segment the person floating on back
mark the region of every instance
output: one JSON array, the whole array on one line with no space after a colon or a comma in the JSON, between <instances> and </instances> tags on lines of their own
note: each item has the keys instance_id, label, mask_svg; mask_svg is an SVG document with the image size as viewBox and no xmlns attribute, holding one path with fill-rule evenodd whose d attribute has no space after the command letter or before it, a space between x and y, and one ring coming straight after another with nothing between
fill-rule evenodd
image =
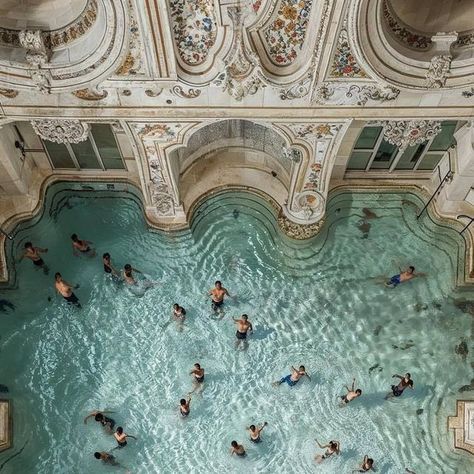
<instances>
[{"instance_id":1,"label":"person floating on back","mask_svg":"<svg viewBox=\"0 0 474 474\"><path fill-rule=\"evenodd\" d=\"M240 319L233 318L234 324L235 322L237 326L235 347L238 348L241 342L243 343L243 349L245 350L247 346L247 340L246 342L248 332L252 332L253 328L252 324L248 320L248 314L243 314Z\"/></svg>"},{"instance_id":2,"label":"person floating on back","mask_svg":"<svg viewBox=\"0 0 474 474\"><path fill-rule=\"evenodd\" d=\"M86 416L84 420L84 424L87 424L87 419L94 417L95 421L101 424L107 433L112 434L115 426L115 422L112 418L108 418L105 414L115 413L111 411L102 411L96 410Z\"/></svg>"},{"instance_id":3,"label":"person floating on back","mask_svg":"<svg viewBox=\"0 0 474 474\"><path fill-rule=\"evenodd\" d=\"M232 441L231 442L231 448L230 453L231 451L231 455L235 454L240 457L244 457L246 456L246 452L244 446L237 443L238 442L234 440Z\"/></svg>"},{"instance_id":4,"label":"person floating on back","mask_svg":"<svg viewBox=\"0 0 474 474\"><path fill-rule=\"evenodd\" d=\"M327 459L333 455L334 454L339 455L341 451L340 450L340 443L337 441L331 440L333 441L329 441L329 443L325 445L321 445L318 441L319 440L315 440L320 449L326 449L325 453L322 455L316 455L315 457L315 461L320 464L323 460Z\"/></svg>"},{"instance_id":5,"label":"person floating on back","mask_svg":"<svg viewBox=\"0 0 474 474\"><path fill-rule=\"evenodd\" d=\"M420 276L425 276L421 273L415 273L415 266L409 266L404 272L400 267L400 273L391 277L390 280L386 281L385 286L392 288L394 288L400 284L408 281Z\"/></svg>"},{"instance_id":6,"label":"person floating on back","mask_svg":"<svg viewBox=\"0 0 474 474\"><path fill-rule=\"evenodd\" d=\"M119 466L119 463L118 463L113 455L109 453L103 451L101 452L96 452L95 451L94 456L97 460L101 460L104 464L107 464L115 466Z\"/></svg>"},{"instance_id":7,"label":"person floating on back","mask_svg":"<svg viewBox=\"0 0 474 474\"><path fill-rule=\"evenodd\" d=\"M109 253L104 253L103 256L103 264L104 272L108 274L112 274L114 276L118 278L119 274L112 264L111 259L111 257Z\"/></svg>"},{"instance_id":8,"label":"person floating on back","mask_svg":"<svg viewBox=\"0 0 474 474\"><path fill-rule=\"evenodd\" d=\"M410 373L407 373L403 376L395 374L391 378L399 378L400 380L399 384L391 386L392 391L386 395L385 399L396 397L400 397L403 393L406 388L414 389L413 381Z\"/></svg>"},{"instance_id":9,"label":"person floating on back","mask_svg":"<svg viewBox=\"0 0 474 474\"><path fill-rule=\"evenodd\" d=\"M250 439L251 442L255 443L259 443L262 441L260 436L263 429L267 426L267 422L264 422L260 427L252 424L247 428L246 428L249 433Z\"/></svg>"},{"instance_id":10,"label":"person floating on back","mask_svg":"<svg viewBox=\"0 0 474 474\"><path fill-rule=\"evenodd\" d=\"M358 473L363 472L367 472L371 470L374 470L374 461L373 459L368 457L368 455L365 455L362 463L359 468L352 471L354 474L354 472Z\"/></svg>"},{"instance_id":11,"label":"person floating on back","mask_svg":"<svg viewBox=\"0 0 474 474\"><path fill-rule=\"evenodd\" d=\"M77 256L81 254L89 257L93 257L96 255L95 250L91 247L92 241L82 240L78 238L77 234L73 233L71 236L73 252L73 256Z\"/></svg>"},{"instance_id":12,"label":"person floating on back","mask_svg":"<svg viewBox=\"0 0 474 474\"><path fill-rule=\"evenodd\" d=\"M64 280L59 272L55 274L55 287L57 292L62 295L65 300L69 303L81 308L81 305L77 297L72 290L78 288L78 284L74 286L68 283Z\"/></svg>"},{"instance_id":13,"label":"person floating on back","mask_svg":"<svg viewBox=\"0 0 474 474\"><path fill-rule=\"evenodd\" d=\"M302 365L297 369L292 366L291 369L292 373L280 379L280 380L273 383L273 386L278 386L285 382L291 387L296 385L300 379L304 376L309 377L307 378L311 380L310 376L307 373L304 366Z\"/></svg>"},{"instance_id":14,"label":"person floating on back","mask_svg":"<svg viewBox=\"0 0 474 474\"><path fill-rule=\"evenodd\" d=\"M118 444L114 449L120 449L126 446L127 444L127 438L137 439L135 436L129 435L124 432L122 427L119 426L114 434L114 436Z\"/></svg>"},{"instance_id":15,"label":"person floating on back","mask_svg":"<svg viewBox=\"0 0 474 474\"><path fill-rule=\"evenodd\" d=\"M350 389L347 385L345 387L347 391L347 394L340 397L341 399L341 405L339 406L344 406L346 405L356 398L357 398L362 395L362 391L363 390L359 389L354 390L355 386L355 377L352 382L352 385Z\"/></svg>"},{"instance_id":16,"label":"person floating on back","mask_svg":"<svg viewBox=\"0 0 474 474\"><path fill-rule=\"evenodd\" d=\"M22 255L19 260L20 262L24 258L28 258L32 261L35 266L42 268L44 273L48 275L49 269L41 257L39 253L47 253L48 249L46 248L34 247L31 242L26 242L24 246L24 251Z\"/></svg>"},{"instance_id":17,"label":"person floating on back","mask_svg":"<svg viewBox=\"0 0 474 474\"><path fill-rule=\"evenodd\" d=\"M180 402L179 410L182 417L187 417L190 413L190 404L191 398L189 395L187 399L181 399Z\"/></svg>"},{"instance_id":18,"label":"person floating on back","mask_svg":"<svg viewBox=\"0 0 474 474\"><path fill-rule=\"evenodd\" d=\"M221 281L215 281L215 288L211 289L209 292L212 302L211 306L214 312L221 311L221 307L223 306L224 302L224 297L226 296L230 297L227 289L223 287Z\"/></svg>"}]
</instances>

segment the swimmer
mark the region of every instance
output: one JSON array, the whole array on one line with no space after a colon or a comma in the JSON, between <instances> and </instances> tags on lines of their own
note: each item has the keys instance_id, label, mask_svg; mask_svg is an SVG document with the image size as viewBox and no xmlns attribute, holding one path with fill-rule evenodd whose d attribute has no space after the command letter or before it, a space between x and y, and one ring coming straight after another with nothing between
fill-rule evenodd
<instances>
[{"instance_id":1,"label":"swimmer","mask_svg":"<svg viewBox=\"0 0 474 474\"><path fill-rule=\"evenodd\" d=\"M173 306L173 317L177 322L181 322L181 323L185 321L186 310L182 307L175 303Z\"/></svg>"},{"instance_id":2,"label":"swimmer","mask_svg":"<svg viewBox=\"0 0 474 474\"><path fill-rule=\"evenodd\" d=\"M77 234L73 233L71 236L73 252L73 255L76 256L80 254L86 255L89 257L94 257L96 253L94 249L90 246L93 242L85 240L82 240L78 238Z\"/></svg>"},{"instance_id":3,"label":"swimmer","mask_svg":"<svg viewBox=\"0 0 474 474\"><path fill-rule=\"evenodd\" d=\"M134 268L129 264L125 264L123 272L123 277L126 283L130 285L136 285L137 283L133 275L133 272L139 273L143 273L142 272Z\"/></svg>"},{"instance_id":4,"label":"swimmer","mask_svg":"<svg viewBox=\"0 0 474 474\"><path fill-rule=\"evenodd\" d=\"M230 297L227 289L223 287L221 281L215 281L215 288L214 288L208 292L211 297L212 302L211 306L214 312L218 312L221 307L223 306L224 302L224 296Z\"/></svg>"},{"instance_id":5,"label":"swimmer","mask_svg":"<svg viewBox=\"0 0 474 474\"><path fill-rule=\"evenodd\" d=\"M113 266L111 262L111 257L109 253L104 253L103 256L103 264L104 272L112 275L117 277L120 275L117 271Z\"/></svg>"},{"instance_id":6,"label":"swimmer","mask_svg":"<svg viewBox=\"0 0 474 474\"><path fill-rule=\"evenodd\" d=\"M231 442L231 455L235 454L240 457L244 457L246 456L246 452L244 446L237 443L238 442L234 440L232 441Z\"/></svg>"},{"instance_id":7,"label":"swimmer","mask_svg":"<svg viewBox=\"0 0 474 474\"><path fill-rule=\"evenodd\" d=\"M72 304L81 309L81 305L77 297L72 290L78 288L78 284L74 286L68 283L64 280L59 272L55 274L55 285L56 291L70 304Z\"/></svg>"},{"instance_id":8,"label":"swimmer","mask_svg":"<svg viewBox=\"0 0 474 474\"><path fill-rule=\"evenodd\" d=\"M310 376L306 373L305 367L302 365L297 369L292 366L291 368L292 372L292 373L280 379L280 380L273 383L273 386L278 386L285 382L291 387L296 385L300 379L304 376L309 377L307 378L311 380Z\"/></svg>"},{"instance_id":9,"label":"swimmer","mask_svg":"<svg viewBox=\"0 0 474 474\"><path fill-rule=\"evenodd\" d=\"M334 454L339 455L341 451L340 450L340 443L337 441L331 440L328 444L324 445L320 444L316 438L315 440L320 449L326 449L325 453L322 455L316 455L314 460L318 463L320 463L324 460L330 457Z\"/></svg>"},{"instance_id":10,"label":"swimmer","mask_svg":"<svg viewBox=\"0 0 474 474\"><path fill-rule=\"evenodd\" d=\"M40 253L47 253L48 249L46 248L34 247L31 242L26 242L24 246L24 252L18 261L21 262L23 258L28 258L32 261L35 266L43 268L44 274L48 274L49 270L42 258L41 259Z\"/></svg>"},{"instance_id":11,"label":"swimmer","mask_svg":"<svg viewBox=\"0 0 474 474\"><path fill-rule=\"evenodd\" d=\"M414 389L413 381L410 373L407 373L403 376L395 374L391 377L400 379L399 385L391 385L392 392L388 393L385 398L386 400L390 398L396 397L400 397L403 393L406 388Z\"/></svg>"},{"instance_id":12,"label":"swimmer","mask_svg":"<svg viewBox=\"0 0 474 474\"><path fill-rule=\"evenodd\" d=\"M181 399L180 402L179 410L182 417L187 417L190 413L190 404L191 398L189 395L187 399Z\"/></svg>"},{"instance_id":13,"label":"swimmer","mask_svg":"<svg viewBox=\"0 0 474 474\"><path fill-rule=\"evenodd\" d=\"M118 444L119 445L112 449L120 449L126 446L127 444L127 438L132 438L136 440L137 439L135 436L129 435L124 432L122 427L119 426L114 434L114 436Z\"/></svg>"},{"instance_id":14,"label":"swimmer","mask_svg":"<svg viewBox=\"0 0 474 474\"><path fill-rule=\"evenodd\" d=\"M353 378L352 385L350 389L347 385L345 387L347 391L347 394L345 395L340 396L341 400L340 407L344 406L356 398L357 398L362 395L362 391L363 390L359 389L354 390L355 384L355 378Z\"/></svg>"},{"instance_id":15,"label":"swimmer","mask_svg":"<svg viewBox=\"0 0 474 474\"><path fill-rule=\"evenodd\" d=\"M201 367L199 363L195 363L193 368L190 373L193 377L193 389L189 394L193 393L197 390L198 392L202 391L203 387L204 379L204 368L201 368Z\"/></svg>"},{"instance_id":16,"label":"swimmer","mask_svg":"<svg viewBox=\"0 0 474 474\"><path fill-rule=\"evenodd\" d=\"M115 459L115 458L112 454L105 452L96 452L95 451L94 456L97 460L101 460L104 464L107 464L115 466L119 466L119 464Z\"/></svg>"},{"instance_id":17,"label":"swimmer","mask_svg":"<svg viewBox=\"0 0 474 474\"><path fill-rule=\"evenodd\" d=\"M401 283L408 281L416 277L421 276L426 276L422 273L415 273L415 266L409 266L407 270L403 271L400 267L400 273L391 277L391 279L385 282L385 286L392 288L394 288Z\"/></svg>"},{"instance_id":18,"label":"swimmer","mask_svg":"<svg viewBox=\"0 0 474 474\"><path fill-rule=\"evenodd\" d=\"M246 428L249 433L250 439L251 442L255 443L259 443L262 441L260 435L263 430L267 425L267 422L264 422L262 426L259 427L254 425L251 425L247 428Z\"/></svg>"},{"instance_id":19,"label":"swimmer","mask_svg":"<svg viewBox=\"0 0 474 474\"><path fill-rule=\"evenodd\" d=\"M379 217L372 211L368 208L363 208L362 211L364 215L364 219L375 219Z\"/></svg>"},{"instance_id":20,"label":"swimmer","mask_svg":"<svg viewBox=\"0 0 474 474\"><path fill-rule=\"evenodd\" d=\"M101 424L107 433L112 434L115 426L115 421L112 419L104 415L105 414L116 413L112 411L102 411L96 410L91 413L84 418L84 424L87 424L87 419L94 417L95 421Z\"/></svg>"},{"instance_id":21,"label":"swimmer","mask_svg":"<svg viewBox=\"0 0 474 474\"><path fill-rule=\"evenodd\" d=\"M363 472L367 472L374 469L373 465L374 463L373 459L370 458L366 455L365 455L362 463L360 467L361 468L356 469L351 472L355 473L354 472L358 473Z\"/></svg>"},{"instance_id":22,"label":"swimmer","mask_svg":"<svg viewBox=\"0 0 474 474\"><path fill-rule=\"evenodd\" d=\"M240 319L233 318L234 324L235 322L237 326L235 347L238 348L241 342L243 342L243 349L245 350L247 346L247 342L246 340L248 331L252 332L253 328L252 324L248 320L248 315L243 314Z\"/></svg>"}]
</instances>

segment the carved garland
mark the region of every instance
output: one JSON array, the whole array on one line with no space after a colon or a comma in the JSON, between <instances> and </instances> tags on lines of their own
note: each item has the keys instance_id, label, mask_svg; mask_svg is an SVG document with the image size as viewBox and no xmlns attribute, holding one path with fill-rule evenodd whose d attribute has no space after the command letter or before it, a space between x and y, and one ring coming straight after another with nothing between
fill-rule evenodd
<instances>
[{"instance_id":1,"label":"carved garland","mask_svg":"<svg viewBox=\"0 0 474 474\"><path fill-rule=\"evenodd\" d=\"M45 140L51 141L57 143L78 143L84 141L88 138L89 128L90 130L89 124L75 120L33 120L31 123L33 128L38 135Z\"/></svg>"},{"instance_id":2,"label":"carved garland","mask_svg":"<svg viewBox=\"0 0 474 474\"><path fill-rule=\"evenodd\" d=\"M383 123L383 130L385 140L403 150L409 146L413 146L419 144L424 143L433 138L441 131L441 125L439 121L409 120L411 121L387 121Z\"/></svg>"}]
</instances>

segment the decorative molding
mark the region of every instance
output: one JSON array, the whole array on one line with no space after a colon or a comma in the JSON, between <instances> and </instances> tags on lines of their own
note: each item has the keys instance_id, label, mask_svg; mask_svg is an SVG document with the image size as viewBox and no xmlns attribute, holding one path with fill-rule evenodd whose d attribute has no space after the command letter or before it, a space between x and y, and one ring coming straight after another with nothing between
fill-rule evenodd
<instances>
[{"instance_id":1,"label":"decorative molding","mask_svg":"<svg viewBox=\"0 0 474 474\"><path fill-rule=\"evenodd\" d=\"M330 72L329 77L338 78L366 78L367 76L358 63L352 51L349 40L347 28L347 21L345 20L342 28L339 34L338 39Z\"/></svg>"},{"instance_id":2,"label":"decorative molding","mask_svg":"<svg viewBox=\"0 0 474 474\"><path fill-rule=\"evenodd\" d=\"M57 143L78 143L84 141L88 138L89 128L90 130L89 124L76 120L33 120L31 123L33 128L38 135L45 140L51 141Z\"/></svg>"},{"instance_id":3,"label":"decorative molding","mask_svg":"<svg viewBox=\"0 0 474 474\"><path fill-rule=\"evenodd\" d=\"M298 2L293 0L281 0L279 4L278 12L272 23L263 32L266 44L266 48L273 63L279 66L286 66L294 62L303 46L313 4L313 0L303 0Z\"/></svg>"},{"instance_id":4,"label":"decorative molding","mask_svg":"<svg viewBox=\"0 0 474 474\"><path fill-rule=\"evenodd\" d=\"M73 95L78 98L83 100L90 101L96 101L104 99L108 96L108 92L105 90L101 91L85 88L87 89L80 89L72 92Z\"/></svg>"},{"instance_id":5,"label":"decorative molding","mask_svg":"<svg viewBox=\"0 0 474 474\"><path fill-rule=\"evenodd\" d=\"M182 127L181 123L152 123L150 124L134 124L134 127L138 134L140 138L145 139L150 139L154 141L163 142L167 142L174 141L177 137L179 132Z\"/></svg>"},{"instance_id":6,"label":"decorative molding","mask_svg":"<svg viewBox=\"0 0 474 474\"><path fill-rule=\"evenodd\" d=\"M364 106L368 100L381 101L381 102L395 100L401 91L393 87L387 87L376 84L354 84L338 82L330 82L320 85L314 92L313 101L320 104L337 105L355 105Z\"/></svg>"},{"instance_id":7,"label":"decorative molding","mask_svg":"<svg viewBox=\"0 0 474 474\"><path fill-rule=\"evenodd\" d=\"M437 135L441 130L441 125L439 121L421 120L412 120L408 121L387 121L383 122L383 131L385 140L403 150L409 146L412 146L426 142Z\"/></svg>"},{"instance_id":8,"label":"decorative molding","mask_svg":"<svg viewBox=\"0 0 474 474\"><path fill-rule=\"evenodd\" d=\"M462 96L466 98L469 98L474 96L474 87L471 87L471 89L466 91L464 91L462 92Z\"/></svg>"},{"instance_id":9,"label":"decorative molding","mask_svg":"<svg viewBox=\"0 0 474 474\"><path fill-rule=\"evenodd\" d=\"M455 448L464 450L474 455L474 400L457 400L456 405L456 415L448 417L448 428L454 431L454 444Z\"/></svg>"},{"instance_id":10,"label":"decorative molding","mask_svg":"<svg viewBox=\"0 0 474 474\"><path fill-rule=\"evenodd\" d=\"M163 91L163 89L161 88L157 89L154 90L152 89L147 89L145 90L145 94L149 97L158 97Z\"/></svg>"},{"instance_id":11,"label":"decorative molding","mask_svg":"<svg viewBox=\"0 0 474 474\"><path fill-rule=\"evenodd\" d=\"M452 55L437 55L432 58L430 62L429 68L425 76L427 81L427 88L441 88L445 85L450 69L452 59Z\"/></svg>"},{"instance_id":12,"label":"decorative molding","mask_svg":"<svg viewBox=\"0 0 474 474\"><path fill-rule=\"evenodd\" d=\"M0 88L0 95L5 97L8 98L14 98L18 96L19 92L15 90L12 89Z\"/></svg>"},{"instance_id":13,"label":"decorative molding","mask_svg":"<svg viewBox=\"0 0 474 474\"><path fill-rule=\"evenodd\" d=\"M176 85L172 87L171 92L175 95L182 98L189 99L195 98L199 97L201 93L201 89L193 89L191 88L186 92L181 85Z\"/></svg>"},{"instance_id":14,"label":"decorative molding","mask_svg":"<svg viewBox=\"0 0 474 474\"><path fill-rule=\"evenodd\" d=\"M41 30L21 30L18 35L20 46L26 50L26 60L31 66L40 67L48 63L50 54L50 50L43 37Z\"/></svg>"},{"instance_id":15,"label":"decorative molding","mask_svg":"<svg viewBox=\"0 0 474 474\"><path fill-rule=\"evenodd\" d=\"M236 100L240 101L248 95L254 95L261 88L266 86L258 57L251 51L246 48L243 37L243 27L244 15L239 7L230 7L227 12L233 23L233 40L229 55L224 59L224 71L213 80L213 85L219 86Z\"/></svg>"},{"instance_id":16,"label":"decorative molding","mask_svg":"<svg viewBox=\"0 0 474 474\"><path fill-rule=\"evenodd\" d=\"M37 69L39 70L31 70L30 72L32 80L37 90L44 94L50 94L51 90L51 84L50 80L51 76L49 70L43 70Z\"/></svg>"},{"instance_id":17,"label":"decorative molding","mask_svg":"<svg viewBox=\"0 0 474 474\"><path fill-rule=\"evenodd\" d=\"M282 213L278 217L278 224L281 230L289 237L298 240L305 240L310 238L316 235L320 230L322 226L324 221L320 220L317 222L312 224L306 225L296 223L290 220Z\"/></svg>"},{"instance_id":18,"label":"decorative molding","mask_svg":"<svg viewBox=\"0 0 474 474\"><path fill-rule=\"evenodd\" d=\"M291 100L304 97L309 94L312 82L311 74L306 77L306 78L295 84L291 86L286 89L280 89L280 100Z\"/></svg>"},{"instance_id":19,"label":"decorative molding","mask_svg":"<svg viewBox=\"0 0 474 474\"><path fill-rule=\"evenodd\" d=\"M215 42L217 34L217 29L214 2L211 0L169 0L169 8L176 47L183 62L191 66L195 66L204 63Z\"/></svg>"}]
</instances>

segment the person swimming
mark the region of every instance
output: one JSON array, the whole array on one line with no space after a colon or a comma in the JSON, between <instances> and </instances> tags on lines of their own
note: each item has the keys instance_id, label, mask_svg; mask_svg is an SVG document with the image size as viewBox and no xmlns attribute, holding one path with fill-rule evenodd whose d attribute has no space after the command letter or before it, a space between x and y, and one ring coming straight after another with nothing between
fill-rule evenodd
<instances>
[{"instance_id":1,"label":"person swimming","mask_svg":"<svg viewBox=\"0 0 474 474\"><path fill-rule=\"evenodd\" d=\"M334 454L339 455L341 451L340 450L340 445L339 441L329 441L329 443L325 445L321 445L317 439L315 439L316 442L320 449L326 449L325 453L322 455L316 455L314 460L318 463L320 463L324 460L329 458L330 457Z\"/></svg>"},{"instance_id":2,"label":"person swimming","mask_svg":"<svg viewBox=\"0 0 474 474\"><path fill-rule=\"evenodd\" d=\"M190 394L196 391L200 392L203 388L204 378L205 373L204 368L201 367L199 363L195 363L194 368L190 371L190 375L194 376L193 377L193 389L190 393Z\"/></svg>"},{"instance_id":3,"label":"person swimming","mask_svg":"<svg viewBox=\"0 0 474 474\"><path fill-rule=\"evenodd\" d=\"M243 314L240 319L233 318L233 322L237 324L236 339L235 346L237 349L242 341L244 350L247 346L247 342L246 340L248 332L252 332L253 328L252 324L248 320L248 314Z\"/></svg>"},{"instance_id":4,"label":"person swimming","mask_svg":"<svg viewBox=\"0 0 474 474\"><path fill-rule=\"evenodd\" d=\"M114 434L114 436L118 444L119 445L113 449L120 449L126 446L127 444L127 438L131 438L136 440L137 438L134 436L126 434L121 426L119 426Z\"/></svg>"},{"instance_id":5,"label":"person swimming","mask_svg":"<svg viewBox=\"0 0 474 474\"><path fill-rule=\"evenodd\" d=\"M408 281L418 276L424 276L424 274L419 273L415 274L415 266L409 266L407 270L403 271L400 268L400 273L391 277L390 280L386 281L385 286L393 288L404 282Z\"/></svg>"},{"instance_id":6,"label":"person swimming","mask_svg":"<svg viewBox=\"0 0 474 474\"><path fill-rule=\"evenodd\" d=\"M182 417L187 417L190 413L190 404L191 398L189 395L187 399L181 399L180 401L179 410Z\"/></svg>"},{"instance_id":7,"label":"person swimming","mask_svg":"<svg viewBox=\"0 0 474 474\"><path fill-rule=\"evenodd\" d=\"M118 463L113 455L109 453L103 451L101 452L96 452L95 451L94 456L97 460L101 460L104 464L107 464L115 466L119 466L119 463Z\"/></svg>"},{"instance_id":8,"label":"person swimming","mask_svg":"<svg viewBox=\"0 0 474 474\"><path fill-rule=\"evenodd\" d=\"M367 472L371 470L374 470L374 461L373 459L368 457L368 455L365 455L362 463L360 467L359 468L352 471L354 474L354 472L358 473L363 472Z\"/></svg>"},{"instance_id":9,"label":"person swimming","mask_svg":"<svg viewBox=\"0 0 474 474\"><path fill-rule=\"evenodd\" d=\"M183 329L183 325L186 318L186 310L182 307L176 303L173 306L173 313L172 318L176 321L177 325L177 329L181 332Z\"/></svg>"},{"instance_id":10,"label":"person swimming","mask_svg":"<svg viewBox=\"0 0 474 474\"><path fill-rule=\"evenodd\" d=\"M251 442L255 443L259 443L262 441L260 436L263 429L267 426L267 422L265 422L259 427L252 424L247 428L246 428L249 433L250 439Z\"/></svg>"},{"instance_id":11,"label":"person swimming","mask_svg":"<svg viewBox=\"0 0 474 474\"><path fill-rule=\"evenodd\" d=\"M356 398L357 398L362 395L362 391L363 390L359 389L354 390L355 386L355 378L353 378L352 385L350 389L347 385L345 387L347 391L347 394L345 395L340 396L341 400L341 406L347 405L349 403Z\"/></svg>"},{"instance_id":12,"label":"person swimming","mask_svg":"<svg viewBox=\"0 0 474 474\"><path fill-rule=\"evenodd\" d=\"M240 457L244 457L246 456L246 452L244 446L237 443L238 442L234 440L232 441L231 442L231 455L235 454Z\"/></svg>"},{"instance_id":13,"label":"person swimming","mask_svg":"<svg viewBox=\"0 0 474 474\"><path fill-rule=\"evenodd\" d=\"M124 266L123 275L124 281L129 285L134 285L138 284L132 272L141 273L140 271L134 268L129 264L125 264Z\"/></svg>"},{"instance_id":14,"label":"person swimming","mask_svg":"<svg viewBox=\"0 0 474 474\"><path fill-rule=\"evenodd\" d=\"M386 395L385 400L394 397L400 397L403 393L406 388L414 389L413 381L410 373L407 373L403 376L395 374L391 377L400 379L399 385L391 385L392 392L390 392Z\"/></svg>"},{"instance_id":15,"label":"person swimming","mask_svg":"<svg viewBox=\"0 0 474 474\"><path fill-rule=\"evenodd\" d=\"M18 261L21 262L23 258L27 258L31 260L35 266L42 268L45 274L48 274L49 270L44 261L41 257L40 253L47 253L48 249L46 248L34 247L32 242L26 242L24 246L24 251L22 255Z\"/></svg>"},{"instance_id":16,"label":"person swimming","mask_svg":"<svg viewBox=\"0 0 474 474\"><path fill-rule=\"evenodd\" d=\"M104 253L103 256L103 264L104 272L108 274L112 274L114 276L118 278L119 274L112 264L111 261L111 257L109 253Z\"/></svg>"},{"instance_id":17,"label":"person swimming","mask_svg":"<svg viewBox=\"0 0 474 474\"><path fill-rule=\"evenodd\" d=\"M72 304L81 309L81 305L77 297L72 290L78 288L78 284L74 286L68 283L64 280L58 271L55 275L55 285L56 291L70 304Z\"/></svg>"},{"instance_id":18,"label":"person swimming","mask_svg":"<svg viewBox=\"0 0 474 474\"><path fill-rule=\"evenodd\" d=\"M218 312L221 307L223 306L224 302L224 297L226 296L230 297L227 289L223 287L221 281L215 281L215 288L211 289L209 293L212 302L211 306L214 312Z\"/></svg>"},{"instance_id":19,"label":"person swimming","mask_svg":"<svg viewBox=\"0 0 474 474\"><path fill-rule=\"evenodd\" d=\"M302 365L297 369L292 366L291 369L292 373L280 379L280 380L273 383L273 386L278 386L285 382L291 387L296 385L300 379L304 376L309 377L307 378L311 380L310 376L307 373L304 366Z\"/></svg>"},{"instance_id":20,"label":"person swimming","mask_svg":"<svg viewBox=\"0 0 474 474\"><path fill-rule=\"evenodd\" d=\"M115 426L115 422L112 418L108 418L105 414L115 413L112 411L102 411L96 410L91 413L84 418L84 424L87 424L88 419L93 417L96 422L100 423L103 428L111 435Z\"/></svg>"},{"instance_id":21,"label":"person swimming","mask_svg":"<svg viewBox=\"0 0 474 474\"><path fill-rule=\"evenodd\" d=\"M95 250L91 247L92 241L82 240L78 238L77 234L73 233L71 236L73 252L73 256L78 256L78 252L89 257L95 257Z\"/></svg>"}]
</instances>

